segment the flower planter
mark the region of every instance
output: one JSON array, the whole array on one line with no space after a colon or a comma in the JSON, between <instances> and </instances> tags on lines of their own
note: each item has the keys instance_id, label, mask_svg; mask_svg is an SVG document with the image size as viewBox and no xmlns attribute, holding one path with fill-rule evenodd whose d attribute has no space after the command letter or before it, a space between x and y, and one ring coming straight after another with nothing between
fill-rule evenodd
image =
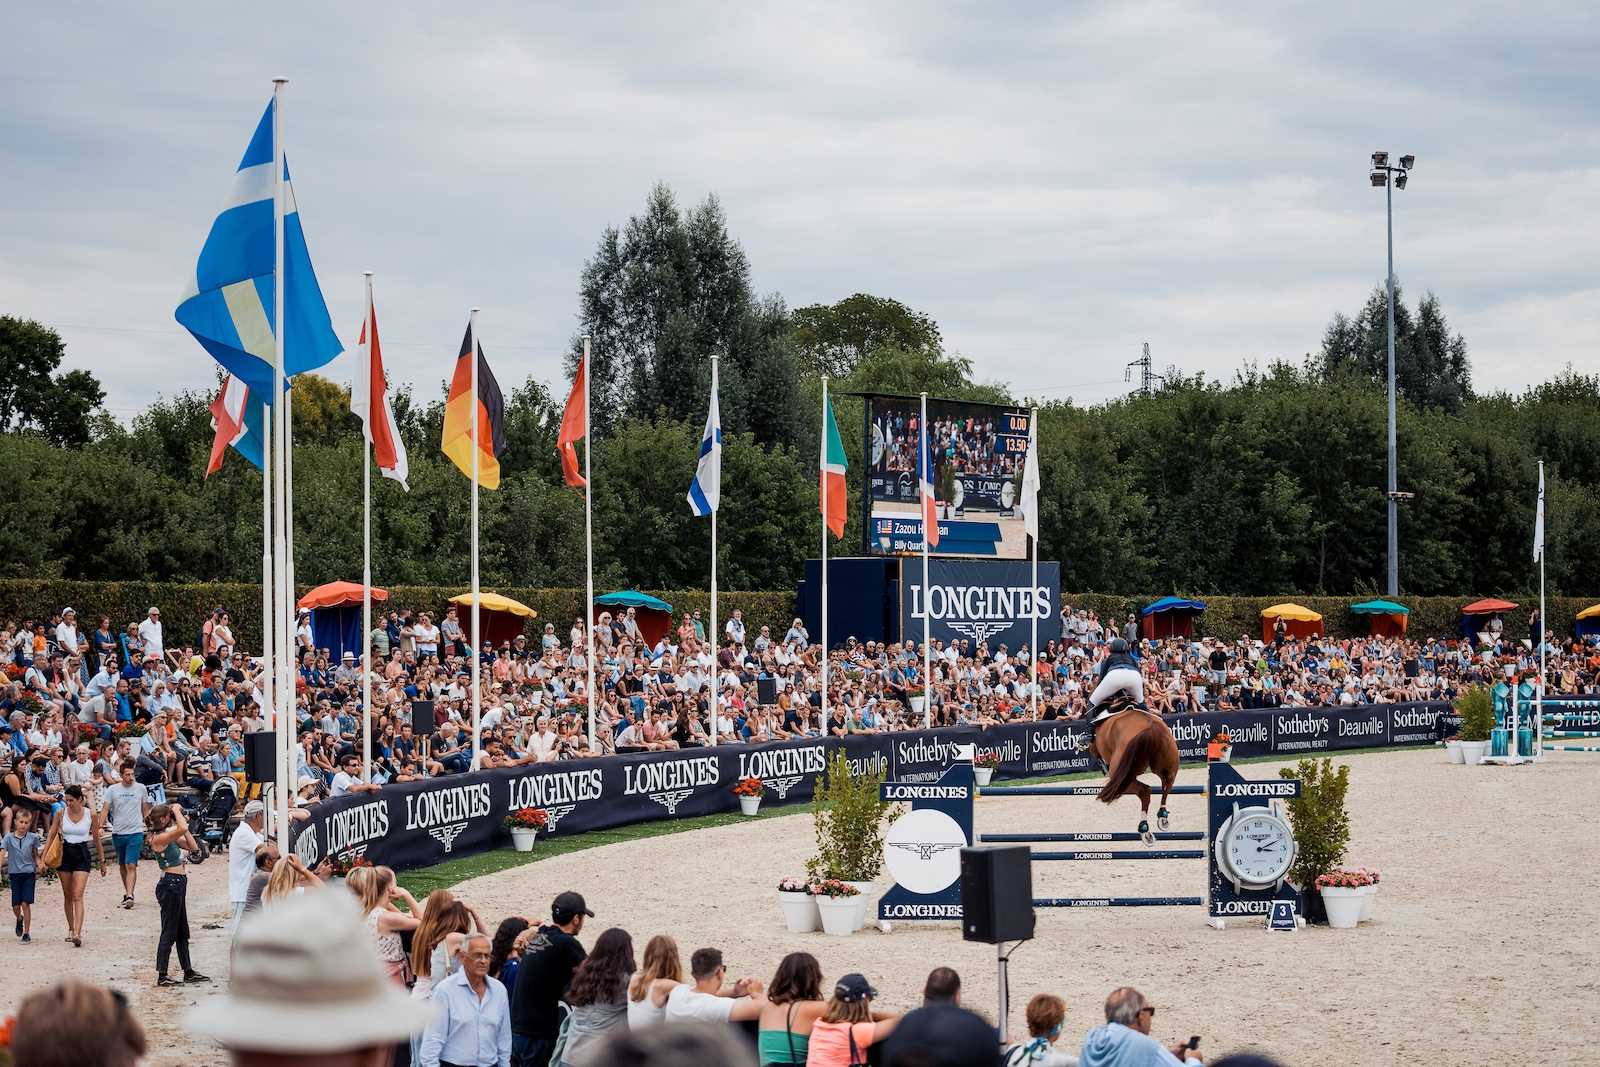
<instances>
[{"instance_id":1,"label":"flower planter","mask_svg":"<svg viewBox=\"0 0 1600 1067\"><path fill-rule=\"evenodd\" d=\"M788 931L792 933L807 933L816 931L822 924L816 896L803 892L787 892L779 890L778 895L779 901L783 909Z\"/></svg>"},{"instance_id":2,"label":"flower planter","mask_svg":"<svg viewBox=\"0 0 1600 1067\"><path fill-rule=\"evenodd\" d=\"M1379 884L1374 883L1363 888L1363 898L1359 914L1358 921L1366 921L1370 917Z\"/></svg>"},{"instance_id":3,"label":"flower planter","mask_svg":"<svg viewBox=\"0 0 1600 1067\"><path fill-rule=\"evenodd\" d=\"M819 912L821 925L825 933L835 936L850 936L859 928L856 919L858 897L848 897L834 898L823 896L818 896L813 898Z\"/></svg>"},{"instance_id":4,"label":"flower planter","mask_svg":"<svg viewBox=\"0 0 1600 1067\"><path fill-rule=\"evenodd\" d=\"M539 831L531 828L512 828L510 832L515 850L519 852L531 852L537 840Z\"/></svg>"},{"instance_id":5,"label":"flower planter","mask_svg":"<svg viewBox=\"0 0 1600 1067\"><path fill-rule=\"evenodd\" d=\"M326 884L330 887L334 888L343 889L346 884L346 877L338 875L333 875L326 880Z\"/></svg>"},{"instance_id":6,"label":"flower planter","mask_svg":"<svg viewBox=\"0 0 1600 1067\"><path fill-rule=\"evenodd\" d=\"M1464 763L1464 758L1461 746L1462 742L1458 739L1446 740L1446 746L1450 763L1459 765Z\"/></svg>"},{"instance_id":7,"label":"flower planter","mask_svg":"<svg viewBox=\"0 0 1600 1067\"><path fill-rule=\"evenodd\" d=\"M974 767L974 772L976 783L980 787L989 785L994 772L994 768L980 767Z\"/></svg>"},{"instance_id":8,"label":"flower planter","mask_svg":"<svg viewBox=\"0 0 1600 1067\"><path fill-rule=\"evenodd\" d=\"M915 695L908 698L909 705L912 713L919 716L923 714L926 700L925 696Z\"/></svg>"},{"instance_id":9,"label":"flower planter","mask_svg":"<svg viewBox=\"0 0 1600 1067\"><path fill-rule=\"evenodd\" d=\"M738 797L742 814L746 816L753 816L758 813L762 799L760 796L741 796Z\"/></svg>"},{"instance_id":10,"label":"flower planter","mask_svg":"<svg viewBox=\"0 0 1600 1067\"><path fill-rule=\"evenodd\" d=\"M1359 921L1362 905L1367 896L1365 887L1348 888L1338 887L1324 887L1319 891L1328 919L1328 925L1333 928L1354 928Z\"/></svg>"},{"instance_id":11,"label":"flower planter","mask_svg":"<svg viewBox=\"0 0 1600 1067\"><path fill-rule=\"evenodd\" d=\"M858 896L850 899L856 903L857 909L855 920L856 929L861 929L865 924L874 883L870 881L846 881L860 892Z\"/></svg>"},{"instance_id":12,"label":"flower planter","mask_svg":"<svg viewBox=\"0 0 1600 1067\"><path fill-rule=\"evenodd\" d=\"M1488 746L1488 741L1470 741L1462 740L1460 744L1464 765L1478 765L1481 761Z\"/></svg>"}]
</instances>

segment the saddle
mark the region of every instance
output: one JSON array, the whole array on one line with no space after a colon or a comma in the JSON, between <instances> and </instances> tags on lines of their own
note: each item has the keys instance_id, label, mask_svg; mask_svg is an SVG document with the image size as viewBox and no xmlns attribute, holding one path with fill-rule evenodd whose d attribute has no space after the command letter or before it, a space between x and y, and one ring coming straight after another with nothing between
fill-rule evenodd
<instances>
[{"instance_id":1,"label":"saddle","mask_svg":"<svg viewBox=\"0 0 1600 1067\"><path fill-rule=\"evenodd\" d=\"M1091 740L1097 726L1112 716L1119 713L1132 708L1148 712L1150 710L1144 702L1134 700L1132 696L1123 690L1109 698L1093 715L1090 720Z\"/></svg>"}]
</instances>

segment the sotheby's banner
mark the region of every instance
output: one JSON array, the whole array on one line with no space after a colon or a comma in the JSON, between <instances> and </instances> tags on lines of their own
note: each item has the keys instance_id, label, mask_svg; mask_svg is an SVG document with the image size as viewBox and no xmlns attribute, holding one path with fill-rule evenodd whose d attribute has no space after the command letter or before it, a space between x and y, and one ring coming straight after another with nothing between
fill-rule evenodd
<instances>
[{"instance_id":1,"label":"sotheby's banner","mask_svg":"<svg viewBox=\"0 0 1600 1067\"><path fill-rule=\"evenodd\" d=\"M952 761L957 746L969 744L1000 759L997 777L1014 779L1091 772L1088 725L1073 719L982 728L966 727L640 754L534 765L387 786L376 795L349 796L314 806L311 818L294 825L294 849L309 866L326 856L356 855L398 869L423 867L510 846L510 834L499 825L509 811L532 806L548 812L550 834L562 836L652 821L738 811L732 787L745 777L761 778L767 788L767 807L809 801L831 753L841 747L856 770L886 770L891 780L933 782ZM1226 727L1236 757L1314 755L1354 748L1433 744L1443 738L1450 706L1441 702L1349 707L1286 708L1164 717L1186 762L1204 762L1207 742Z\"/></svg>"}]
</instances>

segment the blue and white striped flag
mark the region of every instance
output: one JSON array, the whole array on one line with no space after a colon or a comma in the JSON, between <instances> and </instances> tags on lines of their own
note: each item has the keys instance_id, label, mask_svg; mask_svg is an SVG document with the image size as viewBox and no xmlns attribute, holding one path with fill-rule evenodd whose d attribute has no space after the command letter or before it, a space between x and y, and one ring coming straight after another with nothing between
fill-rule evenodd
<instances>
[{"instance_id":1,"label":"blue and white striped flag","mask_svg":"<svg viewBox=\"0 0 1600 1067\"><path fill-rule=\"evenodd\" d=\"M713 360L711 394L707 422L701 446L699 463L687 497L694 515L703 516L714 513L718 508L720 497L720 475L722 450L717 365Z\"/></svg>"},{"instance_id":2,"label":"blue and white striped flag","mask_svg":"<svg viewBox=\"0 0 1600 1067\"><path fill-rule=\"evenodd\" d=\"M275 249L273 199L273 103L269 103L239 166L228 199L214 221L175 317L221 365L246 385L254 395L270 402L273 393ZM285 377L324 366L342 351L312 267L292 193L285 160L285 314L289 324L285 336Z\"/></svg>"}]
</instances>

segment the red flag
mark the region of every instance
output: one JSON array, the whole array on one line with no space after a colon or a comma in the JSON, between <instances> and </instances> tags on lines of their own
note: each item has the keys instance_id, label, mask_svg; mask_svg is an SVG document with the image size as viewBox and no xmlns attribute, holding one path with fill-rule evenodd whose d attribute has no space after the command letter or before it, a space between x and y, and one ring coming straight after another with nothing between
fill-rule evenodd
<instances>
[{"instance_id":1,"label":"red flag","mask_svg":"<svg viewBox=\"0 0 1600 1067\"><path fill-rule=\"evenodd\" d=\"M558 446L566 484L579 489L587 484L581 473L574 443L585 438L585 388L586 360L581 358L564 413L558 437Z\"/></svg>"},{"instance_id":2,"label":"red flag","mask_svg":"<svg viewBox=\"0 0 1600 1067\"><path fill-rule=\"evenodd\" d=\"M351 390L351 409L363 422L368 438L373 444L376 461L382 475L398 481L408 490L408 460L393 413L383 365L374 308L369 281L367 292L367 306L356 353L357 361Z\"/></svg>"},{"instance_id":3,"label":"red flag","mask_svg":"<svg viewBox=\"0 0 1600 1067\"><path fill-rule=\"evenodd\" d=\"M216 398L208 407L216 434L205 474L207 478L221 468L226 448L230 445L235 445L246 435L245 408L248 396L248 390L244 383L230 374Z\"/></svg>"}]
</instances>

